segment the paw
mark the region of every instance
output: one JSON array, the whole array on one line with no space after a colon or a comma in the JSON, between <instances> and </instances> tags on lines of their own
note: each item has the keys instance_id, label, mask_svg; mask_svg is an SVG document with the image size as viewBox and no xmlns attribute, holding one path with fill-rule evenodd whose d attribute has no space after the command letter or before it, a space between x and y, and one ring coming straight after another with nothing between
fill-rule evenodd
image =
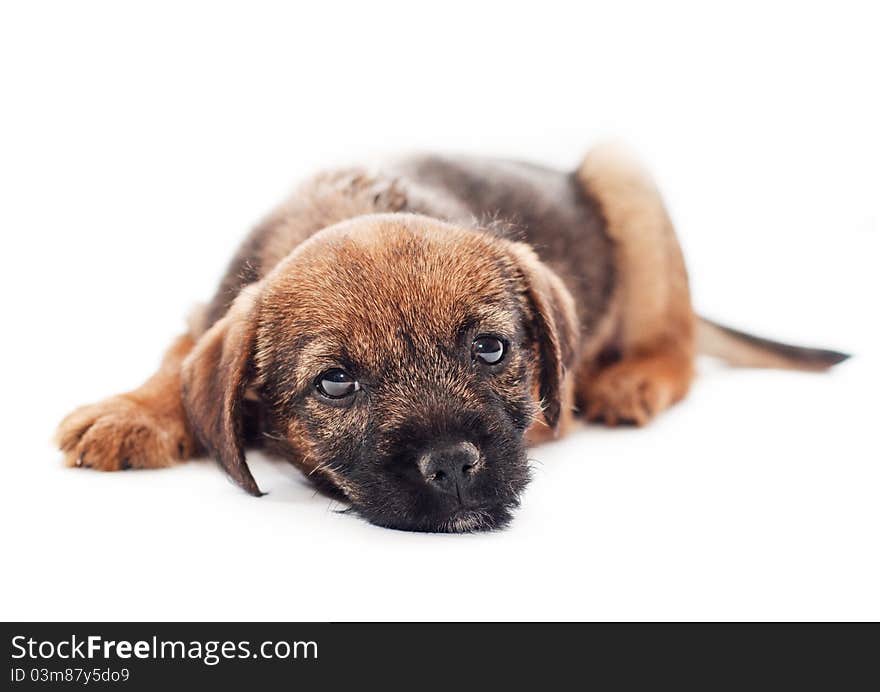
<instances>
[{"instance_id":1,"label":"paw","mask_svg":"<svg viewBox=\"0 0 880 692\"><path fill-rule=\"evenodd\" d=\"M186 459L193 451L189 435L183 422L179 417L156 412L147 405L122 396L117 396L98 403L79 408L65 418L59 426L56 436L57 445L64 452L66 465L91 468L107 471L124 470L130 468L159 468L171 465L176 461Z\"/></svg>"},{"instance_id":2,"label":"paw","mask_svg":"<svg viewBox=\"0 0 880 692\"><path fill-rule=\"evenodd\" d=\"M588 420L603 422L611 427L621 424L645 425L660 412L673 403L674 397L674 388L667 378L659 376L650 369L639 367L638 363L621 362L600 372L590 386L586 404L586 416Z\"/></svg>"}]
</instances>

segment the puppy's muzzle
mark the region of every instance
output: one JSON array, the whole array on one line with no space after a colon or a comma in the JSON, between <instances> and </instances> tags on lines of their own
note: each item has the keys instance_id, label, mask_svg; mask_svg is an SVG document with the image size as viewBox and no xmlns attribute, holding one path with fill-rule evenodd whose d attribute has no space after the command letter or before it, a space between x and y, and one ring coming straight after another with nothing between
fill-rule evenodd
<instances>
[{"instance_id":1,"label":"puppy's muzzle","mask_svg":"<svg viewBox=\"0 0 880 692\"><path fill-rule=\"evenodd\" d=\"M428 449L419 456L417 465L427 485L436 492L455 497L462 503L467 500L471 486L480 466L480 453L476 446L469 442L460 442L439 444Z\"/></svg>"}]
</instances>

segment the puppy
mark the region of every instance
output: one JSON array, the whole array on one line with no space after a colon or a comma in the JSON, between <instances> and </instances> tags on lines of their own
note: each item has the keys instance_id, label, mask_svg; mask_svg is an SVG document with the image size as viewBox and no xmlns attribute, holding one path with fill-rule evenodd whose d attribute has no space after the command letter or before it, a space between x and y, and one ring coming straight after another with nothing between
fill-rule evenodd
<instances>
[{"instance_id":1,"label":"puppy","mask_svg":"<svg viewBox=\"0 0 880 692\"><path fill-rule=\"evenodd\" d=\"M383 527L454 533L505 526L529 479L525 447L565 433L576 413L596 422L643 425L688 393L698 351L741 365L822 370L847 358L844 354L775 343L700 319L693 312L683 258L664 204L650 178L632 161L608 147L599 147L571 174L519 162L428 156L394 162L379 171L339 170L313 177L249 235L229 267L214 297L169 349L158 372L136 390L76 410L61 423L57 439L68 465L107 470L162 467L204 453L214 456L232 479L252 496L262 494L245 461L245 446L258 444L290 460L317 483L342 496L364 518Z\"/></svg>"}]
</instances>

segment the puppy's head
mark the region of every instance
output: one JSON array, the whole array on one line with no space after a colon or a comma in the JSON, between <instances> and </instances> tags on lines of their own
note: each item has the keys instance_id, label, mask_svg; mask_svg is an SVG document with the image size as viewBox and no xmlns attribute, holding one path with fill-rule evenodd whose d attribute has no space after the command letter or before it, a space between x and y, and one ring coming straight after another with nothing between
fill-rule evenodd
<instances>
[{"instance_id":1,"label":"puppy's head","mask_svg":"<svg viewBox=\"0 0 880 692\"><path fill-rule=\"evenodd\" d=\"M469 531L505 525L529 477L522 434L540 416L555 427L560 413L560 391L564 370L572 354L576 327L571 298L558 278L525 245L415 215L378 215L363 217L326 229L299 247L267 277L244 291L223 318L204 335L184 366L184 399L190 421L204 444L237 483L254 495L260 492L243 459L244 413L250 399L258 400L267 439L307 471L326 480L344 493L356 511L373 523L394 528L430 531Z\"/></svg>"}]
</instances>

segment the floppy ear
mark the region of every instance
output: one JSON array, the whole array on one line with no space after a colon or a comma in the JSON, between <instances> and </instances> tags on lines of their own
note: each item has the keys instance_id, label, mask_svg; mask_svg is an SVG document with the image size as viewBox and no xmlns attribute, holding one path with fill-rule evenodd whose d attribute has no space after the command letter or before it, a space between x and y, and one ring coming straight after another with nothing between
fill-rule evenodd
<instances>
[{"instance_id":1,"label":"floppy ear","mask_svg":"<svg viewBox=\"0 0 880 692\"><path fill-rule=\"evenodd\" d=\"M258 292L258 285L252 285L242 290L223 317L204 333L182 365L182 397L187 416L197 437L233 480L251 495L258 496L262 495L245 461L242 426L242 401L248 378L248 369L255 340L256 322L252 313Z\"/></svg>"},{"instance_id":2,"label":"floppy ear","mask_svg":"<svg viewBox=\"0 0 880 692\"><path fill-rule=\"evenodd\" d=\"M578 325L573 298L559 277L539 259L530 246L518 242L512 244L512 252L518 267L523 291L531 313L527 327L533 340L537 345L540 364L539 392L542 402L544 417L550 427L555 429L558 423L562 407L561 392L566 370L573 365L578 337Z\"/></svg>"}]
</instances>

